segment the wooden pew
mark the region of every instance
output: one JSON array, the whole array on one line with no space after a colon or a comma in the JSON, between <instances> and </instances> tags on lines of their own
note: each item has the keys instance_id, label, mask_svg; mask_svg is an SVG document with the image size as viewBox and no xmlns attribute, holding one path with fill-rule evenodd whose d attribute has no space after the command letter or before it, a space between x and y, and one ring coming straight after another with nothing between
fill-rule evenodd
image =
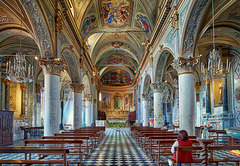
<instances>
[{"instance_id":1,"label":"wooden pew","mask_svg":"<svg viewBox=\"0 0 240 166\"><path fill-rule=\"evenodd\" d=\"M176 159L176 164L177 166L179 162L178 159L178 155L180 151L190 151L201 150L204 152L203 156L209 156L207 155L210 151L211 153L211 155L214 151L221 150L239 150L240 148L240 146L230 146L220 145L222 146L216 145L210 145L207 150L204 151L202 146L198 146L194 147L195 146L189 146L175 147L177 161ZM206 159L202 158L203 159L194 159L192 163L202 163L202 165L208 166L210 162L211 163L215 163L218 166L219 163L222 162L232 162L236 163L236 166L239 166L240 158L213 158L213 154Z\"/></svg>"},{"instance_id":2,"label":"wooden pew","mask_svg":"<svg viewBox=\"0 0 240 166\"><path fill-rule=\"evenodd\" d=\"M71 136L62 135L60 136L42 136L42 139L59 139L61 140L68 139L72 140L70 139L76 139L83 140L83 142L86 142L86 146L85 148L83 144L81 145L82 147L82 149L86 149L86 154L83 153L82 155L87 155L85 156L89 155L89 153L93 150L94 146L94 139L89 136L77 136L79 135L75 136L77 135ZM91 142L91 143L89 142L90 140Z\"/></svg>"},{"instance_id":3,"label":"wooden pew","mask_svg":"<svg viewBox=\"0 0 240 166\"><path fill-rule=\"evenodd\" d=\"M173 136L165 135L160 135L158 136L151 136L149 137L150 143L148 147L147 149L146 147L146 151L149 155L149 157L153 159L154 153L152 156L152 150L157 149L158 147L157 141L166 140L174 140L176 141L178 137L178 135L171 135ZM189 139L194 140L198 139L197 138L197 136L189 136ZM166 148L166 151L166 152L171 153L170 150L171 147L170 147ZM169 150L169 151L167 151L167 150Z\"/></svg>"},{"instance_id":4,"label":"wooden pew","mask_svg":"<svg viewBox=\"0 0 240 166\"><path fill-rule=\"evenodd\" d=\"M143 140L147 137L143 134L158 134L162 133L169 134L174 132L172 131L164 131L160 129L156 130L150 130L144 131L146 130L136 132L135 134L135 138L140 145L143 146Z\"/></svg>"},{"instance_id":5,"label":"wooden pew","mask_svg":"<svg viewBox=\"0 0 240 166\"><path fill-rule=\"evenodd\" d=\"M152 136L171 136L169 137L174 136L178 136L178 133L168 132L163 132L157 131L159 132L142 132L140 137L140 145L143 147L145 147L147 143L150 143L149 137Z\"/></svg>"},{"instance_id":6,"label":"wooden pew","mask_svg":"<svg viewBox=\"0 0 240 166\"><path fill-rule=\"evenodd\" d=\"M94 146L95 148L98 142L98 140L95 133L56 133L58 134L54 134L54 136L88 136L91 138L89 139L94 139Z\"/></svg>"},{"instance_id":7,"label":"wooden pew","mask_svg":"<svg viewBox=\"0 0 240 166\"><path fill-rule=\"evenodd\" d=\"M156 152L155 153L156 158L155 159L156 164L160 165L164 163L160 162L160 156L163 155L173 155L170 150L165 151L167 150L165 150L166 148L170 149L176 140L172 139L172 140L171 139L167 140L159 140L157 141L158 147ZM193 144L194 145L196 145L200 143L195 139L191 139L191 140Z\"/></svg>"},{"instance_id":8,"label":"wooden pew","mask_svg":"<svg viewBox=\"0 0 240 166\"><path fill-rule=\"evenodd\" d=\"M47 147L55 148L59 148L59 147L63 148L68 148L70 150L68 154L71 155L78 155L79 157L79 164L81 164L82 158L82 154L81 145L83 141L81 140L62 140L58 139L46 140L40 140L27 139L23 140L25 146L32 144L39 144L44 146L44 148L47 144ZM46 152L42 154L44 155L48 153Z\"/></svg>"},{"instance_id":9,"label":"wooden pew","mask_svg":"<svg viewBox=\"0 0 240 166\"><path fill-rule=\"evenodd\" d=\"M0 147L0 153L24 153L25 155L25 160L0 160L0 165L5 164L43 164L50 164L48 165L55 164L64 164L64 166L67 166L67 154L69 153L69 149L67 148L58 148L40 147L23 147L17 146L15 147ZM31 160L31 154L33 153L47 153L55 155L59 155L59 154L63 156L63 160L50 160L46 161L38 160ZM27 159L27 154L29 154L29 159Z\"/></svg>"},{"instance_id":10,"label":"wooden pew","mask_svg":"<svg viewBox=\"0 0 240 166\"><path fill-rule=\"evenodd\" d=\"M90 133L94 133L96 138L98 142L103 138L103 133L98 131L92 130L70 130L62 132L62 134L77 133L83 133L81 134Z\"/></svg>"},{"instance_id":11,"label":"wooden pew","mask_svg":"<svg viewBox=\"0 0 240 166\"><path fill-rule=\"evenodd\" d=\"M224 144L228 144L231 140L231 136L227 135L226 131L224 130L209 130L208 132L209 136L208 134L209 139L213 139L214 140L214 144L217 145Z\"/></svg>"}]
</instances>

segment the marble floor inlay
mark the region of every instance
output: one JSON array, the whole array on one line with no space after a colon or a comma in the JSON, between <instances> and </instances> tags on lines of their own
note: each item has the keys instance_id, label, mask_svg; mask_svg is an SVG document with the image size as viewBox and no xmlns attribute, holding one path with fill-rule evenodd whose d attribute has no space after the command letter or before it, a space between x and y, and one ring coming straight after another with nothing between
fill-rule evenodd
<instances>
[{"instance_id":1,"label":"marble floor inlay","mask_svg":"<svg viewBox=\"0 0 240 166\"><path fill-rule=\"evenodd\" d=\"M119 132L115 130L111 129L107 129L106 131L106 135L105 137L92 154L84 161L83 165L110 165L108 166L117 165L132 165L130 166L139 165L154 166L156 165L146 154L130 135L129 129L123 129Z\"/></svg>"}]
</instances>

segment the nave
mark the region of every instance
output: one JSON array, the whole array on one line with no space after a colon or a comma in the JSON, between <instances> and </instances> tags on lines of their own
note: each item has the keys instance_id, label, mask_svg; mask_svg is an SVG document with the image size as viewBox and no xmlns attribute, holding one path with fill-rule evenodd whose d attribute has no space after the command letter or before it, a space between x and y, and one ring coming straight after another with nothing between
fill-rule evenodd
<instances>
[{"instance_id":1,"label":"nave","mask_svg":"<svg viewBox=\"0 0 240 166\"><path fill-rule=\"evenodd\" d=\"M129 165L133 166L136 165L155 166L156 164L150 158L147 153L145 153L143 149L137 142L133 136L131 136L129 128L121 128L120 131L116 131L115 129L107 128L105 132L105 135L101 141L98 145L94 150L87 158L83 159L83 165L102 165L111 166ZM5 154L1 153L0 156L1 160L24 160L24 154ZM214 153L214 158L223 158L236 157L235 153L230 151L226 152L227 151L218 151ZM49 155L42 160L58 160L62 158L59 156ZM12 146L25 146L22 140L18 141L16 140ZM78 161L78 156L68 156L66 160ZM219 166L234 166L236 163L231 163L225 162L227 163L219 163ZM166 161L172 157L172 154L167 156L161 156L161 161ZM32 154L32 160L38 160L38 154ZM191 166L198 166L203 165L200 163L195 163ZM3 164L3 166L8 166L11 164ZM38 164L32 164L35 166L41 166ZM55 164L55 166L63 166L59 164ZM73 166L77 164L69 164ZM187 165L186 163L181 165ZM36 139L35 137L31 139Z\"/></svg>"}]
</instances>

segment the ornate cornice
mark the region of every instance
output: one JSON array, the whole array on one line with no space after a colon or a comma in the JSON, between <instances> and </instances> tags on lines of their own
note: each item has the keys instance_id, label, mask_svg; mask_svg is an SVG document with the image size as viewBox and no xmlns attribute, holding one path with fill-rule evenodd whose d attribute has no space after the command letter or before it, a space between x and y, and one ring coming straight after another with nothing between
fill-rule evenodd
<instances>
[{"instance_id":1,"label":"ornate cornice","mask_svg":"<svg viewBox=\"0 0 240 166\"><path fill-rule=\"evenodd\" d=\"M76 93L82 93L82 92L84 89L84 84L79 84L74 83L70 84L70 86L73 92Z\"/></svg>"},{"instance_id":2,"label":"ornate cornice","mask_svg":"<svg viewBox=\"0 0 240 166\"><path fill-rule=\"evenodd\" d=\"M44 72L44 75L49 74L56 75L60 76L61 73L64 69L65 68L64 65L63 61L61 59L45 58L43 59L38 59L39 64L42 68Z\"/></svg>"}]
</instances>

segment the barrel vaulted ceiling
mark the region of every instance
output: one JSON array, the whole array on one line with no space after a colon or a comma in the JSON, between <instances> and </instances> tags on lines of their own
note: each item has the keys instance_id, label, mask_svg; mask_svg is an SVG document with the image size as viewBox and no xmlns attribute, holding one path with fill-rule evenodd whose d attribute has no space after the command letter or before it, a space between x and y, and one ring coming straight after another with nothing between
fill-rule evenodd
<instances>
[{"instance_id":1,"label":"barrel vaulted ceiling","mask_svg":"<svg viewBox=\"0 0 240 166\"><path fill-rule=\"evenodd\" d=\"M72 0L72 12L80 33L84 41L87 45L89 53L93 62L104 85L127 85L133 83L134 76L144 51L145 44L150 36L155 22L158 10L159 0L82 0Z\"/></svg>"}]
</instances>

